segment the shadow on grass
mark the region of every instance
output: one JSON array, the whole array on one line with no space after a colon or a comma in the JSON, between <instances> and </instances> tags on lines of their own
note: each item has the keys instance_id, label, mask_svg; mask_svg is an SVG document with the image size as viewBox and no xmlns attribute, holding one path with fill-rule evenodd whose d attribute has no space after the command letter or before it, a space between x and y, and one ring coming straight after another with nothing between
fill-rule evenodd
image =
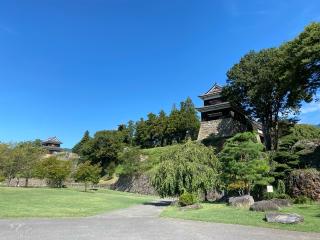
<instances>
[{"instance_id":1,"label":"shadow on grass","mask_svg":"<svg viewBox=\"0 0 320 240\"><path fill-rule=\"evenodd\" d=\"M148 205L160 207L165 206L167 206L171 205L172 201L166 200L162 200L162 201L146 202L142 204L144 205Z\"/></svg>"}]
</instances>

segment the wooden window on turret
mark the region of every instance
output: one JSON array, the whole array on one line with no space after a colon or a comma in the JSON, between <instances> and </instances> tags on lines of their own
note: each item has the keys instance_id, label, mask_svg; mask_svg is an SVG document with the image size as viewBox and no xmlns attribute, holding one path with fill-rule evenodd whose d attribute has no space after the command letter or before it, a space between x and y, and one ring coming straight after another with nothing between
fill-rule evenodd
<instances>
[{"instance_id":1,"label":"wooden window on turret","mask_svg":"<svg viewBox=\"0 0 320 240\"><path fill-rule=\"evenodd\" d=\"M208 116L210 118L215 118L220 117L224 114L221 112L217 112L213 113L209 113Z\"/></svg>"},{"instance_id":2,"label":"wooden window on turret","mask_svg":"<svg viewBox=\"0 0 320 240\"><path fill-rule=\"evenodd\" d=\"M220 98L216 98L218 99L214 99L206 100L204 102L204 106L214 105L217 104L225 102Z\"/></svg>"}]
</instances>

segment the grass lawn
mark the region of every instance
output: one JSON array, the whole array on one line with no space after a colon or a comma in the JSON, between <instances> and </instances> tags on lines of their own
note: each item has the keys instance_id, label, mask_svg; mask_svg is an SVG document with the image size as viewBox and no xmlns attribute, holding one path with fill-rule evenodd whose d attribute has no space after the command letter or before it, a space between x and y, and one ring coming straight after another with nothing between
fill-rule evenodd
<instances>
[{"instance_id":1,"label":"grass lawn","mask_svg":"<svg viewBox=\"0 0 320 240\"><path fill-rule=\"evenodd\" d=\"M61 189L39 188L14 188L0 187L0 218L33 217L80 217L93 215L116 209L125 208L137 204L141 204L153 200L152 197L138 195L129 193L119 192L108 190L100 190L92 192L86 192L76 189Z\"/></svg>"},{"instance_id":2,"label":"grass lawn","mask_svg":"<svg viewBox=\"0 0 320 240\"><path fill-rule=\"evenodd\" d=\"M268 223L264 221L265 213L261 212L255 212L244 209L235 208L228 206L225 204L216 204L204 203L202 209L181 211L178 207L169 207L164 210L161 215L163 217L179 218L184 219L212 222L234 224L247 225L263 227L275 228L298 231L320 232L320 204L300 205L293 205L292 207L284 208L280 212L294 213L301 214L304 218L304 222L297 224L286 224Z\"/></svg>"}]
</instances>

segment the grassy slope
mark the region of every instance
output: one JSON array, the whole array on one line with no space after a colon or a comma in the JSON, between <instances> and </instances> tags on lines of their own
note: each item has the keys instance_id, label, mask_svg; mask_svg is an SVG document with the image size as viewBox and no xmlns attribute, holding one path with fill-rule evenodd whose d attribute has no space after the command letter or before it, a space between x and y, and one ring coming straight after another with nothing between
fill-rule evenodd
<instances>
[{"instance_id":1,"label":"grassy slope","mask_svg":"<svg viewBox=\"0 0 320 240\"><path fill-rule=\"evenodd\" d=\"M145 161L143 165L143 167L146 171L147 174L151 174L152 175L153 170L157 167L160 161L160 159L161 155L175 148L178 145L173 145L171 146L159 147L147 149L142 149L142 153L148 157Z\"/></svg>"},{"instance_id":2,"label":"grassy slope","mask_svg":"<svg viewBox=\"0 0 320 240\"><path fill-rule=\"evenodd\" d=\"M203 208L199 210L194 210L182 211L175 207L169 207L162 212L161 216L168 217L202 221L235 224L247 225L263 227L275 228L300 231L320 232L320 204L304 205L294 205L288 208L284 208L281 212L295 213L300 214L305 218L304 222L299 224L293 224L289 225L273 223L268 223L264 221L265 213L259 212L255 212L244 209L240 209L227 206L224 204L203 204Z\"/></svg>"},{"instance_id":3,"label":"grassy slope","mask_svg":"<svg viewBox=\"0 0 320 240\"><path fill-rule=\"evenodd\" d=\"M37 188L12 188L0 187L0 218L25 217L76 217L93 215L104 212L116 209L125 208L135 204L140 204L152 200L152 197L142 196L134 194L105 190L101 190L94 192L84 192L73 189L59 189Z\"/></svg>"}]
</instances>

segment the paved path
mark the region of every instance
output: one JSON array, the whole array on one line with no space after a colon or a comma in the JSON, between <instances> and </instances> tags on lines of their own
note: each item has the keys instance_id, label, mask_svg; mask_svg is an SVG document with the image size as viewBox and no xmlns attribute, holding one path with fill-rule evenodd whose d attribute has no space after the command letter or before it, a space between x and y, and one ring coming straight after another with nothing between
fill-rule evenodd
<instances>
[{"instance_id":1,"label":"paved path","mask_svg":"<svg viewBox=\"0 0 320 240\"><path fill-rule=\"evenodd\" d=\"M207 239L232 240L256 240L275 239L280 240L297 239L320 239L320 234L293 232L280 230L214 223L208 223L191 221L160 218L158 217L163 207L158 205L141 205L130 208L92 217L72 219L36 219L14 220L0 220L0 240L102 240L106 239L111 240L151 240L155 239L160 240L203 240Z\"/></svg>"}]
</instances>

